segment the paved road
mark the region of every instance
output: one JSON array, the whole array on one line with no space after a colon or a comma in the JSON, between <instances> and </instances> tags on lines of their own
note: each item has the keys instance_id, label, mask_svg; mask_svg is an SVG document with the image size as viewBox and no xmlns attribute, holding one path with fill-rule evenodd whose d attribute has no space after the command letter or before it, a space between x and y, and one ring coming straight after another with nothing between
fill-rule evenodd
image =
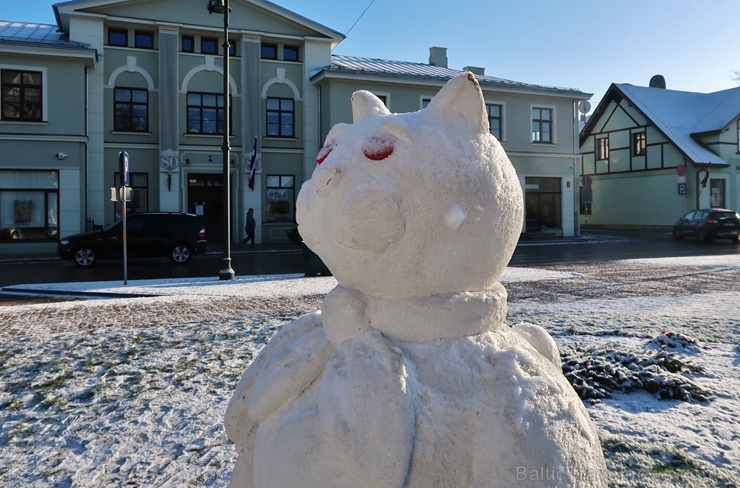
<instances>
[{"instance_id":1,"label":"paved road","mask_svg":"<svg viewBox=\"0 0 740 488\"><path fill-rule=\"evenodd\" d=\"M530 242L525 239L521 240L510 263L511 266L535 267L545 265L596 262L626 259L713 255L740 255L740 247L727 240L719 240L703 244L695 240L687 239L676 242L668 232L651 232L625 231L619 232L601 231L588 233L577 240L558 240Z\"/></svg>"},{"instance_id":2,"label":"paved road","mask_svg":"<svg viewBox=\"0 0 740 488\"><path fill-rule=\"evenodd\" d=\"M545 239L533 240L522 238L510 263L511 266L533 267L548 265L595 262L636 258L678 256L740 254L740 246L732 244L729 240L711 242L704 244L692 240L676 241L667 232L620 232L603 231L588 233L580 238L572 239ZM102 261L92 269L80 269L70 262L62 261L52 255L34 257L22 256L16 258L5 256L0 260L0 287L17 284L101 281L123 280L123 265L121 261ZM269 274L300 273L304 271L302 254L298 246L271 248L258 246L253 249L235 246L232 256L232 266L238 276ZM216 276L223 265L222 254L217 253L196 256L187 265L176 265L165 259L141 259L128 261L127 280Z\"/></svg>"}]
</instances>

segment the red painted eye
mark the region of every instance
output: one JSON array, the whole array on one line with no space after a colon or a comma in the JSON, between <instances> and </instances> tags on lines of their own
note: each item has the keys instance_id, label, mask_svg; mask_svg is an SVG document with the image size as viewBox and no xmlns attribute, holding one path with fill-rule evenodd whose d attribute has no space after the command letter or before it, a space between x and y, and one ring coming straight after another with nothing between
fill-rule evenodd
<instances>
[{"instance_id":1,"label":"red painted eye","mask_svg":"<svg viewBox=\"0 0 740 488\"><path fill-rule=\"evenodd\" d=\"M387 158L393 153L395 146L395 138L389 135L373 136L363 145L363 153L369 160L379 161Z\"/></svg>"},{"instance_id":2,"label":"red painted eye","mask_svg":"<svg viewBox=\"0 0 740 488\"><path fill-rule=\"evenodd\" d=\"M321 149L316 158L316 162L318 166L319 165L324 162L324 161L329 155L332 151L335 146L334 142L327 144Z\"/></svg>"}]
</instances>

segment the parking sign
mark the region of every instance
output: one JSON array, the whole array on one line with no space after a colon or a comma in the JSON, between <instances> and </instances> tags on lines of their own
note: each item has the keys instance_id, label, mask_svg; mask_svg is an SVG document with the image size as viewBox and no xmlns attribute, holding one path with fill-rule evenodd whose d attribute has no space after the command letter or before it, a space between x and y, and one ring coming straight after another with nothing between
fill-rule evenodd
<instances>
[{"instance_id":1,"label":"parking sign","mask_svg":"<svg viewBox=\"0 0 740 488\"><path fill-rule=\"evenodd\" d=\"M121 180L121 186L130 186L129 175L129 154L125 151L120 151L119 154L119 161Z\"/></svg>"}]
</instances>

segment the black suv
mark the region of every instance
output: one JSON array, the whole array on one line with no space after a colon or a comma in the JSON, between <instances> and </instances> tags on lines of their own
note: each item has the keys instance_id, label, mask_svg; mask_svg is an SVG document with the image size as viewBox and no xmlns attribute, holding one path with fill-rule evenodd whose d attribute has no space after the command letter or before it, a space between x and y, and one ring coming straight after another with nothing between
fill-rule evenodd
<instances>
[{"instance_id":1,"label":"black suv","mask_svg":"<svg viewBox=\"0 0 740 488\"><path fill-rule=\"evenodd\" d=\"M696 236L702 242L706 242L714 238L725 238L730 239L737 244L740 240L740 217L735 211L721 208L712 208L710 209L698 209L690 212L676 222L673 228L673 237L680 240L687 236Z\"/></svg>"},{"instance_id":2,"label":"black suv","mask_svg":"<svg viewBox=\"0 0 740 488\"><path fill-rule=\"evenodd\" d=\"M193 254L205 252L207 244L205 229L197 219L195 215L183 213L152 212L128 215L126 220L127 242L127 256L134 258L168 256L176 263L186 263ZM73 235L61 239L58 245L57 252L62 259L73 260L79 267L88 267L94 265L98 259L109 258L121 258L123 254L123 221L119 220L101 229Z\"/></svg>"}]
</instances>

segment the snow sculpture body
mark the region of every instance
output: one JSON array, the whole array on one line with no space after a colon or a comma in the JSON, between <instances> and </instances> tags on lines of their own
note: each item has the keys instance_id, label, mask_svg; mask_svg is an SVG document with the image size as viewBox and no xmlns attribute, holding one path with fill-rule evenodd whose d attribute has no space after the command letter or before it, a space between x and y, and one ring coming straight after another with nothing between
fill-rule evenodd
<instances>
[{"instance_id":1,"label":"snow sculpture body","mask_svg":"<svg viewBox=\"0 0 740 488\"><path fill-rule=\"evenodd\" d=\"M497 140L489 134L481 90L472 73L452 79L423 111L391 115L379 99L364 90L352 95L354 124L339 124L330 130L311 179L302 186L297 203L299 230L308 246L322 258L340 284L325 297L321 311L303 316L280 330L242 376L227 410L225 427L239 454L230 486L262 488L433 487L604 486L605 466L597 433L580 399L562 374L557 346L547 332L535 325L506 326L506 291L497 280L513 254L522 222L522 192L513 168Z\"/></svg>"}]
</instances>

